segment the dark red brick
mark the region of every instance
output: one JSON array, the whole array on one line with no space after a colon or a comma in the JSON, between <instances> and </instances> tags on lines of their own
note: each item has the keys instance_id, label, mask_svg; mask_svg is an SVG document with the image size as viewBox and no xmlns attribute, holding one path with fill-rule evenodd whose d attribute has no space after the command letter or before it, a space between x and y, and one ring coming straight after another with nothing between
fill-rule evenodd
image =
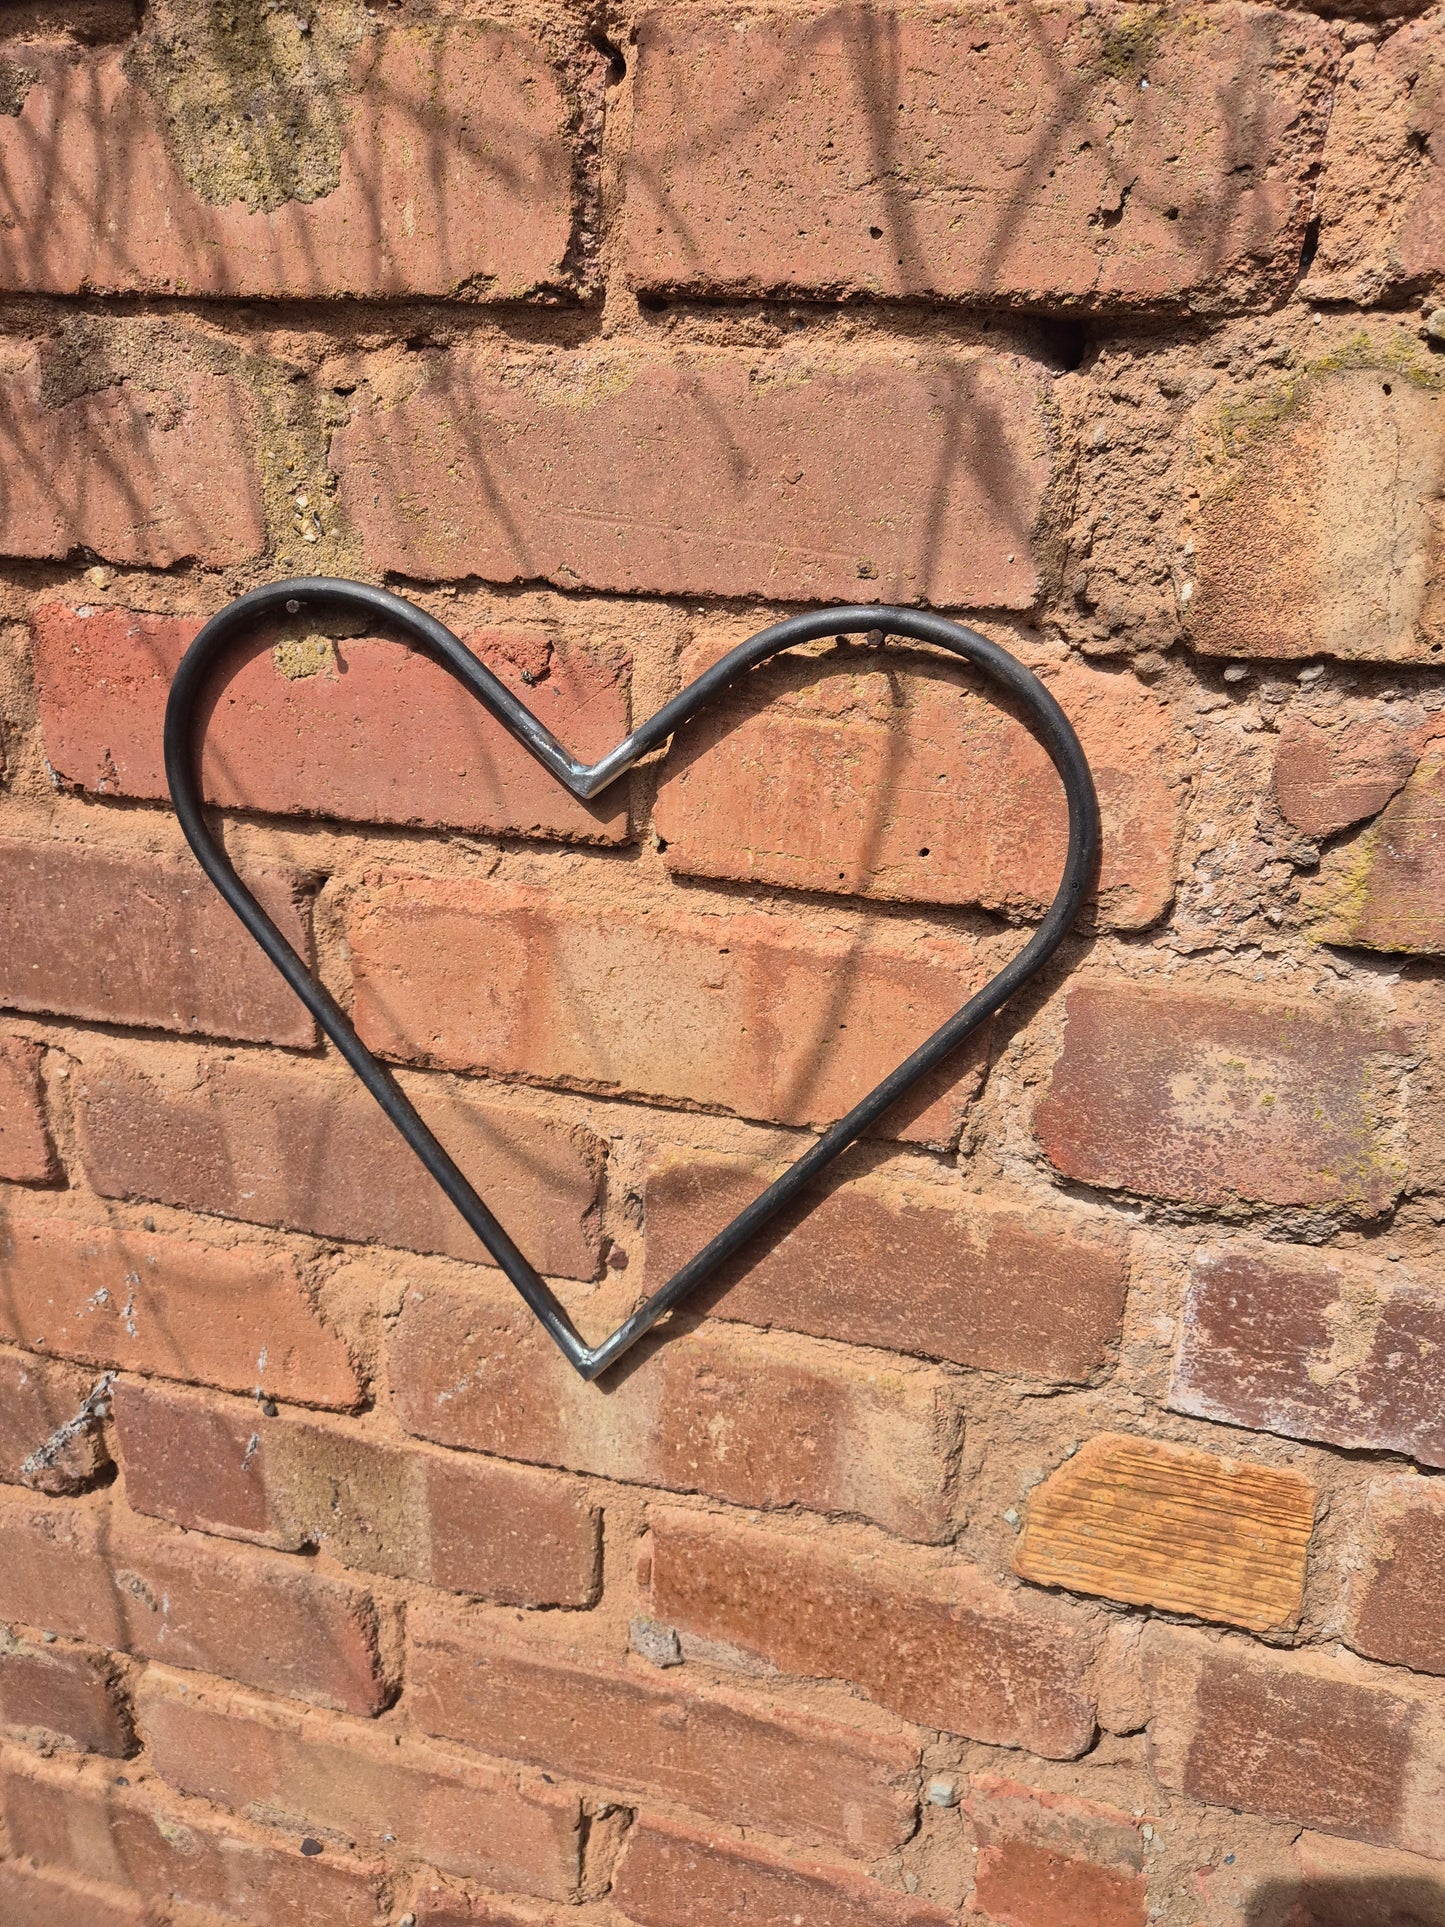
<instances>
[{"instance_id":1,"label":"dark red brick","mask_svg":"<svg viewBox=\"0 0 1445 1927\"><path fill-rule=\"evenodd\" d=\"M39 1645L21 1640L7 1642L0 1637L0 1724L27 1736L113 1757L124 1757L135 1749L131 1726L109 1656L89 1647Z\"/></svg>"},{"instance_id":2,"label":"dark red brick","mask_svg":"<svg viewBox=\"0 0 1445 1927\"><path fill-rule=\"evenodd\" d=\"M1053 1602L1005 1591L969 1566L862 1540L834 1526L826 1536L778 1533L692 1513L658 1509L652 1514L652 1610L660 1620L763 1657L784 1672L847 1681L906 1719L996 1745L1021 1746L1049 1758L1073 1758L1090 1746L1095 1731L1094 1704L1087 1681L1095 1640L1086 1623Z\"/></svg>"},{"instance_id":3,"label":"dark red brick","mask_svg":"<svg viewBox=\"0 0 1445 1927\"><path fill-rule=\"evenodd\" d=\"M810 1927L948 1927L957 1917L949 1909L881 1887L862 1867L781 1858L763 1848L704 1833L673 1821L644 1816L631 1830L610 1894L624 1918L640 1927L693 1927L700 1921L746 1920L750 1927L791 1927L802 1920Z\"/></svg>"},{"instance_id":4,"label":"dark red brick","mask_svg":"<svg viewBox=\"0 0 1445 1927\"><path fill-rule=\"evenodd\" d=\"M552 1644L497 1637L495 1631L414 1607L408 1617L407 1703L411 1719L424 1733L627 1792L650 1794L734 1824L843 1845L869 1858L906 1841L916 1822L917 1748L908 1742L794 1714L760 1696L696 1685L683 1673L660 1675L640 1662L624 1665Z\"/></svg>"},{"instance_id":5,"label":"dark red brick","mask_svg":"<svg viewBox=\"0 0 1445 1927\"><path fill-rule=\"evenodd\" d=\"M1126 1247L1114 1235L1077 1230L1066 1221L938 1188L845 1177L819 1186L820 1200L811 1210L797 1208L718 1276L725 1289L708 1297L715 1316L938 1358L1009 1375L1069 1382L1087 1381L1103 1370L1119 1337L1127 1285ZM672 1152L659 1159L645 1179L646 1289L656 1289L766 1187L774 1168Z\"/></svg>"},{"instance_id":6,"label":"dark red brick","mask_svg":"<svg viewBox=\"0 0 1445 1927\"><path fill-rule=\"evenodd\" d=\"M1420 1672L1445 1676L1445 1626L1439 1609L1445 1581L1445 1483L1400 1474L1371 1484L1363 1525L1353 1552L1345 1635L1352 1648L1368 1656Z\"/></svg>"},{"instance_id":7,"label":"dark red brick","mask_svg":"<svg viewBox=\"0 0 1445 1927\"><path fill-rule=\"evenodd\" d=\"M1445 1760L1445 1688L1312 1652L1285 1654L1238 1642L1212 1642L1202 1636L1154 1626L1146 1631L1146 1668L1153 1707L1149 1734L1152 1768L1163 1785L1201 1801L1445 1859L1445 1809L1437 1794Z\"/></svg>"},{"instance_id":8,"label":"dark red brick","mask_svg":"<svg viewBox=\"0 0 1445 1927\"><path fill-rule=\"evenodd\" d=\"M1445 1306L1436 1287L1418 1282L1402 1267L1336 1259L1310 1249L1229 1245L1197 1254L1185 1303L1181 1339L1169 1396L1172 1408L1222 1422L1360 1449L1397 1451L1432 1465L1445 1465L1445 1418L1439 1398L1438 1360L1445 1341Z\"/></svg>"},{"instance_id":9,"label":"dark red brick","mask_svg":"<svg viewBox=\"0 0 1445 1927\"><path fill-rule=\"evenodd\" d=\"M360 1721L293 1710L250 1695L203 1690L154 1666L140 1684L137 1708L155 1771L171 1785L239 1812L262 1812L274 1823L336 1830L374 1846L384 1834L402 1855L420 1858L437 1868L526 1893L566 1899L580 1877L580 1806L577 1796L536 1776L503 1770L418 1742L403 1740Z\"/></svg>"},{"instance_id":10,"label":"dark red brick","mask_svg":"<svg viewBox=\"0 0 1445 1927\"><path fill-rule=\"evenodd\" d=\"M1249 1203L1344 1207L1362 1216L1379 1216L1398 1196L1405 1174L1397 1137L1399 1063L1410 1051L1403 1033L1341 1008L1191 990L1153 988L1120 979L1083 984L1069 991L1063 1048L1033 1122L1046 1155L1064 1176L1095 1185L1216 1208Z\"/></svg>"},{"instance_id":11,"label":"dark red brick","mask_svg":"<svg viewBox=\"0 0 1445 1927\"><path fill-rule=\"evenodd\" d=\"M582 1607L592 1604L597 1590L601 1518L572 1480L524 1467L427 1450L382 1445L347 1428L265 1418L254 1405L127 1383L116 1388L116 1447L126 1472L128 1501L135 1509L186 1527L250 1538L287 1550L319 1545L347 1566L521 1605Z\"/></svg>"}]
</instances>

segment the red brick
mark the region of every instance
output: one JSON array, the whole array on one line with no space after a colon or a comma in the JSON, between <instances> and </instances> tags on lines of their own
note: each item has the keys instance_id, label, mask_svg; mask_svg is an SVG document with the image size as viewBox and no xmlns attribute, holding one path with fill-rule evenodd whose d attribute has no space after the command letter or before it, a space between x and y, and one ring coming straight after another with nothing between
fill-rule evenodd
<instances>
[{"instance_id":1,"label":"red brick","mask_svg":"<svg viewBox=\"0 0 1445 1927\"><path fill-rule=\"evenodd\" d=\"M523 30L453 21L440 28L364 36L349 56L318 18L321 60L305 58L309 44L272 28L266 54L213 28L170 44L158 28L130 48L27 41L19 50L33 78L20 111L0 124L0 155L11 225L0 241L0 284L27 293L155 292L205 296L319 297L458 293L501 301L573 283L565 259L571 234L572 166L562 85L534 39ZM231 61L243 61L254 86L245 121L290 115L279 149L252 135L239 184L208 149L219 131L172 124L166 106L184 68L197 68L198 99L222 100L220 141L243 139L239 99L226 78ZM306 87L318 67L336 89ZM319 192L305 178L317 166L325 178Z\"/></svg>"},{"instance_id":2,"label":"red brick","mask_svg":"<svg viewBox=\"0 0 1445 1927\"><path fill-rule=\"evenodd\" d=\"M1349 334L1313 336L1314 363L1271 379L1259 374L1233 391L1211 396L1195 421L1191 492L1198 503L1183 534L1192 574L1186 586L1188 635L1201 655L1298 660L1322 654L1356 660L1436 663L1445 647L1445 615L1434 562L1436 534L1430 506L1445 480L1445 410L1430 365L1410 366L1417 345L1408 337L1364 337L1352 323Z\"/></svg>"},{"instance_id":3,"label":"red brick","mask_svg":"<svg viewBox=\"0 0 1445 1927\"><path fill-rule=\"evenodd\" d=\"M1416 1927L1445 1927L1445 1870L1437 1860L1370 1847L1339 1839L1305 1833L1295 1842L1294 1855L1300 1878L1297 1905L1286 1918L1283 1927L1397 1927L1404 1920Z\"/></svg>"},{"instance_id":4,"label":"red brick","mask_svg":"<svg viewBox=\"0 0 1445 1927\"><path fill-rule=\"evenodd\" d=\"M125 1648L124 1611L105 1552L106 1513L9 1490L0 1491L0 1620L88 1640L113 1650Z\"/></svg>"},{"instance_id":5,"label":"red brick","mask_svg":"<svg viewBox=\"0 0 1445 1927\"><path fill-rule=\"evenodd\" d=\"M314 1573L306 1562L120 1520L106 1547L129 1649L140 1656L236 1680L293 1698L360 1714L376 1714L390 1695L378 1647L377 1612L369 1592L342 1579Z\"/></svg>"},{"instance_id":6,"label":"red brick","mask_svg":"<svg viewBox=\"0 0 1445 1927\"><path fill-rule=\"evenodd\" d=\"M419 1927L558 1927L557 1916L552 1909L523 1901L465 1891L433 1878L432 1882L415 1895L413 1909Z\"/></svg>"},{"instance_id":7,"label":"red brick","mask_svg":"<svg viewBox=\"0 0 1445 1927\"><path fill-rule=\"evenodd\" d=\"M267 541L262 505L251 449L251 400L235 375L206 370L203 350L168 367L165 340L142 350L141 363L125 380L109 374L102 323L97 341L11 345L0 373L0 459L8 479L0 514L0 555L63 560L79 545L116 563L165 568L188 558L220 567L242 563L261 554ZM90 364L80 376L69 363L78 356ZM146 359L156 361L154 376L146 375Z\"/></svg>"},{"instance_id":8,"label":"red brick","mask_svg":"<svg viewBox=\"0 0 1445 1927\"><path fill-rule=\"evenodd\" d=\"M1428 748L1403 788L1356 843L1325 858L1313 904L1318 914L1312 932L1323 943L1374 950L1437 954L1445 952L1445 916L1438 903L1445 880L1445 851L1441 848L1440 823L1445 804L1445 746L1436 743Z\"/></svg>"},{"instance_id":9,"label":"red brick","mask_svg":"<svg viewBox=\"0 0 1445 1927\"><path fill-rule=\"evenodd\" d=\"M20 1038L0 1038L0 1179L43 1184L60 1174L49 1133L40 1073L42 1052L38 1045Z\"/></svg>"},{"instance_id":10,"label":"red brick","mask_svg":"<svg viewBox=\"0 0 1445 1927\"><path fill-rule=\"evenodd\" d=\"M74 1492L93 1482L110 1464L99 1423L86 1424L57 1443L56 1435L79 1415L94 1385L94 1375L0 1348L0 1481L25 1484L50 1495ZM5 1285L0 1271L0 1293Z\"/></svg>"},{"instance_id":11,"label":"red brick","mask_svg":"<svg viewBox=\"0 0 1445 1927\"><path fill-rule=\"evenodd\" d=\"M971 1910L1004 1927L1143 1927L1148 1914L1139 1821L1120 1810L984 1774L972 1776L966 1807L979 1843Z\"/></svg>"},{"instance_id":12,"label":"red brick","mask_svg":"<svg viewBox=\"0 0 1445 1927\"><path fill-rule=\"evenodd\" d=\"M1326 838L1377 814L1402 788L1418 761L1423 731L1422 713L1393 704L1387 709L1352 712L1343 704L1341 717L1287 719L1279 734L1274 780L1276 802L1286 819L1311 837Z\"/></svg>"},{"instance_id":13,"label":"red brick","mask_svg":"<svg viewBox=\"0 0 1445 1927\"><path fill-rule=\"evenodd\" d=\"M628 835L626 801L613 792L595 807L578 803L437 662L399 643L364 637L338 640L298 656L265 638L239 658L210 710L202 762L202 789L216 804L280 815L290 814L616 841ZM62 779L94 794L168 799L161 750L163 717L171 677L200 620L48 602L30 620L46 760ZM467 645L578 755L594 759L621 739L628 729L626 664L606 651L565 645L534 629L485 629L466 636Z\"/></svg>"},{"instance_id":14,"label":"red brick","mask_svg":"<svg viewBox=\"0 0 1445 1927\"><path fill-rule=\"evenodd\" d=\"M0 1640L0 1725L43 1739L55 1739L79 1749L120 1758L135 1750L129 1719L120 1699L115 1674L108 1656L87 1648Z\"/></svg>"},{"instance_id":15,"label":"red brick","mask_svg":"<svg viewBox=\"0 0 1445 1927\"><path fill-rule=\"evenodd\" d=\"M1040 588L1032 541L1052 467L1046 372L1020 358L853 351L819 362L789 346L764 352L598 346L506 357L482 343L378 368L331 443L343 511L362 533L370 568L431 580L476 574L494 582L545 579L563 587L666 594L763 595L782 600L926 600L946 606L1029 607ZM477 449L486 449L486 487L476 484Z\"/></svg>"},{"instance_id":16,"label":"red brick","mask_svg":"<svg viewBox=\"0 0 1445 1927\"><path fill-rule=\"evenodd\" d=\"M411 1720L425 1733L613 1788L675 1802L734 1824L851 1847L867 1858L902 1845L916 1825L917 1747L899 1738L871 1736L718 1688L698 1687L679 1674L660 1676L640 1662L622 1666L600 1656L571 1656L555 1645L505 1639L414 1607L409 1615L408 1702Z\"/></svg>"},{"instance_id":17,"label":"red brick","mask_svg":"<svg viewBox=\"0 0 1445 1927\"><path fill-rule=\"evenodd\" d=\"M905 1186L847 1176L820 1183L816 1207L794 1210L719 1276L727 1288L709 1300L713 1316L938 1358L995 1372L1065 1382L1087 1381L1103 1371L1119 1338L1127 1284L1125 1246L1113 1234L1085 1235L1059 1220L919 1184ZM656 1289L763 1190L774 1168L675 1152L660 1158L645 1179L646 1290Z\"/></svg>"},{"instance_id":18,"label":"red brick","mask_svg":"<svg viewBox=\"0 0 1445 1927\"><path fill-rule=\"evenodd\" d=\"M422 1858L438 1869L528 1893L564 1899L576 1887L580 1873L580 1807L576 1796L537 1777L506 1771L334 1716L289 1710L250 1695L204 1693L183 1680L152 1667L141 1684L137 1706L156 1772L177 1789L284 1824L332 1830L376 1843L383 1834L394 1837L398 1853Z\"/></svg>"},{"instance_id":19,"label":"red brick","mask_svg":"<svg viewBox=\"0 0 1445 1927\"><path fill-rule=\"evenodd\" d=\"M740 18L711 6L668 7L646 15L639 30L634 140L627 173L626 260L642 284L703 292L931 295L1098 308L1232 306L1293 284L1324 132L1332 48L1319 24L1262 8L1220 5L1200 18L1148 24L1065 4L1029 13L993 3L960 11L918 4L875 15L852 5ZM1221 102L1249 100L1247 116L1222 111Z\"/></svg>"},{"instance_id":20,"label":"red brick","mask_svg":"<svg viewBox=\"0 0 1445 1927\"><path fill-rule=\"evenodd\" d=\"M930 659L889 653L848 674L820 673L817 662L784 660L681 732L653 811L669 868L682 874L718 876L834 893L963 904L1036 914L1058 888L1067 845L1067 813L1062 791L1045 751L976 680ZM1104 819L1098 912L1103 922L1133 929L1155 921L1172 899L1181 800L1178 760L1165 708L1132 679L1067 668L1048 680L1089 754Z\"/></svg>"},{"instance_id":21,"label":"red brick","mask_svg":"<svg viewBox=\"0 0 1445 1927\"><path fill-rule=\"evenodd\" d=\"M139 1899L176 1900L269 1927L379 1927L386 1915L380 1904L375 1872L332 1847L322 1856L305 1856L295 1840L242 1838L218 1829L211 1815L167 1798L157 1802L154 1784L128 1788L65 1770L65 1762L46 1767L30 1766L4 1775L4 1813L15 1847L38 1861L109 1885Z\"/></svg>"},{"instance_id":22,"label":"red brick","mask_svg":"<svg viewBox=\"0 0 1445 1927\"><path fill-rule=\"evenodd\" d=\"M65 1881L10 1860L0 1864L0 1915L9 1927L152 1927L151 1917L140 1903L121 1892Z\"/></svg>"},{"instance_id":23,"label":"red brick","mask_svg":"<svg viewBox=\"0 0 1445 1927\"><path fill-rule=\"evenodd\" d=\"M580 1380L511 1291L427 1285L409 1289L390 1342L389 1373L396 1413L409 1430L439 1442L675 1490L699 1490L739 1504L858 1514L909 1538L942 1539L952 1531L952 1468L961 1422L954 1392L941 1372L899 1361L879 1365L803 1341L771 1339L716 1325L670 1334L639 1369L610 1382L604 1424L595 1391Z\"/></svg>"},{"instance_id":24,"label":"red brick","mask_svg":"<svg viewBox=\"0 0 1445 1927\"><path fill-rule=\"evenodd\" d=\"M1345 1634L1350 1645L1365 1655L1422 1672L1445 1676L1445 1628L1439 1607L1445 1583L1445 1483L1401 1475L1377 1480L1371 1485L1362 1529L1353 1555Z\"/></svg>"},{"instance_id":25,"label":"red brick","mask_svg":"<svg viewBox=\"0 0 1445 1927\"><path fill-rule=\"evenodd\" d=\"M565 904L543 889L412 877L383 883L353 901L349 923L357 1026L365 1042L382 1054L453 1069L488 1070L708 1105L800 1125L841 1116L957 1010L983 978L973 944L942 939L903 945L880 937L808 933L787 917L750 911L723 916L589 903ZM952 1137L979 1076L982 1052L974 1039L957 1061L898 1109L891 1128L931 1140Z\"/></svg>"},{"instance_id":26,"label":"red brick","mask_svg":"<svg viewBox=\"0 0 1445 1927\"><path fill-rule=\"evenodd\" d=\"M102 1196L153 1200L236 1219L312 1232L320 1236L481 1259L483 1249L371 1099L349 1074L333 1074L316 1064L277 1065L215 1055L159 1058L115 1051L89 1058L76 1082L79 1142L88 1177ZM590 1278L598 1267L597 1203L603 1147L593 1135L508 1098L480 1100L417 1081L407 1091L492 1208L542 1272Z\"/></svg>"},{"instance_id":27,"label":"red brick","mask_svg":"<svg viewBox=\"0 0 1445 1927\"><path fill-rule=\"evenodd\" d=\"M314 1042L315 1023L193 861L71 843L0 841L0 1002L13 1009L63 1014L105 1022L303 1046ZM310 923L298 872L272 868L249 873L246 879L285 937L310 962Z\"/></svg>"},{"instance_id":28,"label":"red brick","mask_svg":"<svg viewBox=\"0 0 1445 1927\"><path fill-rule=\"evenodd\" d=\"M1154 1711L1149 1726L1151 1763L1160 1783L1201 1801L1445 1859L1445 1804L1439 1796L1445 1769L1445 1688L1311 1652L1287 1655L1238 1642L1213 1642L1202 1636L1152 1626L1145 1631L1146 1666Z\"/></svg>"},{"instance_id":29,"label":"red brick","mask_svg":"<svg viewBox=\"0 0 1445 1927\"><path fill-rule=\"evenodd\" d=\"M314 1701L362 1712L376 1712L387 1696L376 1646L375 1612L368 1594L344 1581L316 1575L299 1562L130 1524L113 1531L106 1512L76 1510L14 1495L0 1503L0 1618L87 1639L105 1647L224 1675Z\"/></svg>"},{"instance_id":30,"label":"red brick","mask_svg":"<svg viewBox=\"0 0 1445 1927\"><path fill-rule=\"evenodd\" d=\"M1226 1246L1200 1252L1194 1262L1169 1400L1171 1408L1203 1418L1357 1449L1400 1452L1430 1465L1445 1465L1445 1419L1439 1396L1439 1355L1445 1343L1445 1306L1435 1285L1418 1283L1400 1267L1334 1259L1309 1249Z\"/></svg>"},{"instance_id":31,"label":"red brick","mask_svg":"<svg viewBox=\"0 0 1445 1927\"><path fill-rule=\"evenodd\" d=\"M293 1257L258 1245L225 1247L134 1227L91 1226L67 1219L11 1216L0 1229L0 1337L36 1351L103 1368L138 1371L324 1406L350 1407L361 1396L358 1375L344 1339L318 1316Z\"/></svg>"},{"instance_id":32,"label":"red brick","mask_svg":"<svg viewBox=\"0 0 1445 1927\"><path fill-rule=\"evenodd\" d=\"M1095 1642L1084 1621L1051 1602L1005 1591L971 1567L918 1553L880 1547L834 1527L826 1538L773 1532L678 1511L655 1510L652 1522L652 1603L657 1618L765 1658L787 1673L846 1680L906 1719L995 1745L1022 1746L1051 1759L1076 1757L1094 1736L1094 1705L1086 1682Z\"/></svg>"},{"instance_id":33,"label":"red brick","mask_svg":"<svg viewBox=\"0 0 1445 1927\"><path fill-rule=\"evenodd\" d=\"M929 1902L884 1889L860 1867L784 1859L761 1848L695 1831L675 1822L644 1816L631 1831L611 1889L611 1899L626 1919L640 1927L693 1927L701 1921L746 1920L750 1927L790 1927L803 1920L811 1927L949 1927L957 1915Z\"/></svg>"},{"instance_id":34,"label":"red brick","mask_svg":"<svg viewBox=\"0 0 1445 1927\"><path fill-rule=\"evenodd\" d=\"M115 1397L116 1435L131 1507L182 1526L250 1538L290 1551L318 1545L346 1565L520 1605L583 1607L594 1601L600 1552L600 1515L570 1480L527 1468L375 1443L349 1429L265 1418L255 1406L123 1382Z\"/></svg>"},{"instance_id":35,"label":"red brick","mask_svg":"<svg viewBox=\"0 0 1445 1927\"><path fill-rule=\"evenodd\" d=\"M1396 1063L1409 1049L1401 1032L1343 1009L1178 989L1156 989L1117 979L1080 985L1069 993L1063 1049L1033 1122L1046 1155L1063 1175L1086 1183L1217 1208L1241 1203L1342 1206L1361 1216L1379 1216L1397 1197L1405 1174L1390 1119L1398 1107Z\"/></svg>"}]
</instances>

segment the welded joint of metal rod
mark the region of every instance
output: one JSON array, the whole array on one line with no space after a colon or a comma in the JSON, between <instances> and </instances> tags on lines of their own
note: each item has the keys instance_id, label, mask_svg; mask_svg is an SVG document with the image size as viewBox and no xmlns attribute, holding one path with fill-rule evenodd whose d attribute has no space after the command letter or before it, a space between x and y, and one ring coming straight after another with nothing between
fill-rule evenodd
<instances>
[{"instance_id":1,"label":"welded joint of metal rod","mask_svg":"<svg viewBox=\"0 0 1445 1927\"><path fill-rule=\"evenodd\" d=\"M209 878L583 1379L594 1380L741 1248L927 1073L939 1065L1053 955L1079 913L1096 867L1099 844L1098 806L1086 758L1067 717L1042 682L1017 659L980 633L923 610L864 604L809 612L773 625L736 646L595 764L582 765L446 625L387 590L339 579L301 578L263 587L237 598L207 623L186 653L172 682L165 720L165 764L172 801L187 840ZM206 821L199 776L201 744L197 721L210 679L226 649L262 625L297 616L310 606L362 616L434 656L573 796L595 798L745 671L796 645L861 633L930 644L966 661L1015 698L1061 777L1068 809L1069 843L1058 890L1041 923L1014 959L817 1141L602 1343L588 1346L553 1291L525 1257L403 1093L393 1074L370 1053L343 1010L310 972L236 872Z\"/></svg>"}]
</instances>

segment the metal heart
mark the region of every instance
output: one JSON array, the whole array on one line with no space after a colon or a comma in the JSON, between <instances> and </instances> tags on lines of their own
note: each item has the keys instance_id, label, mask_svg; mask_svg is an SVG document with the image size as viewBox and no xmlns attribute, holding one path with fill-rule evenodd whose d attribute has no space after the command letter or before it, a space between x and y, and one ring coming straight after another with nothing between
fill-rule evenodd
<instances>
[{"instance_id":1,"label":"metal heart","mask_svg":"<svg viewBox=\"0 0 1445 1927\"><path fill-rule=\"evenodd\" d=\"M578 763L536 718L443 624L388 591L345 580L307 577L265 586L233 601L206 624L183 658L170 689L163 736L170 796L187 839L206 873L582 1377L593 1381L744 1245L918 1081L942 1062L1048 960L1070 929L1092 878L1099 846L1098 809L1089 767L1070 723L1045 686L1007 651L974 631L924 611L883 606L849 606L791 617L739 644L594 765ZM652 751L746 670L793 646L866 631L933 645L969 662L1019 703L1063 780L1069 815L1069 842L1061 883L1043 922L1015 958L804 1153L757 1198L598 1346L587 1346L550 1287L521 1252L324 987L316 980L239 877L207 826L199 784L200 738L195 717L213 671L229 646L262 623L298 614L306 606L357 615L429 652L575 797L591 800Z\"/></svg>"}]
</instances>

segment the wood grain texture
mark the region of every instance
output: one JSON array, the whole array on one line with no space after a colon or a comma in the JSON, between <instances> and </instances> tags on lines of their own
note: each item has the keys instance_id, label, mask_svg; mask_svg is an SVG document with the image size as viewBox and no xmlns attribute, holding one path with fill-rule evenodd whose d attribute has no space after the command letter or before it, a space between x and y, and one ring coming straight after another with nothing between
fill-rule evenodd
<instances>
[{"instance_id":1,"label":"wood grain texture","mask_svg":"<svg viewBox=\"0 0 1445 1927\"><path fill-rule=\"evenodd\" d=\"M1222 1458L1200 1450L1107 1433L1089 1442L1032 1494L1013 1562L1018 1574L1039 1584L1182 1612L1263 1632L1293 1625L1300 1611L1315 1504L1315 1488L1298 1472Z\"/></svg>"}]
</instances>

